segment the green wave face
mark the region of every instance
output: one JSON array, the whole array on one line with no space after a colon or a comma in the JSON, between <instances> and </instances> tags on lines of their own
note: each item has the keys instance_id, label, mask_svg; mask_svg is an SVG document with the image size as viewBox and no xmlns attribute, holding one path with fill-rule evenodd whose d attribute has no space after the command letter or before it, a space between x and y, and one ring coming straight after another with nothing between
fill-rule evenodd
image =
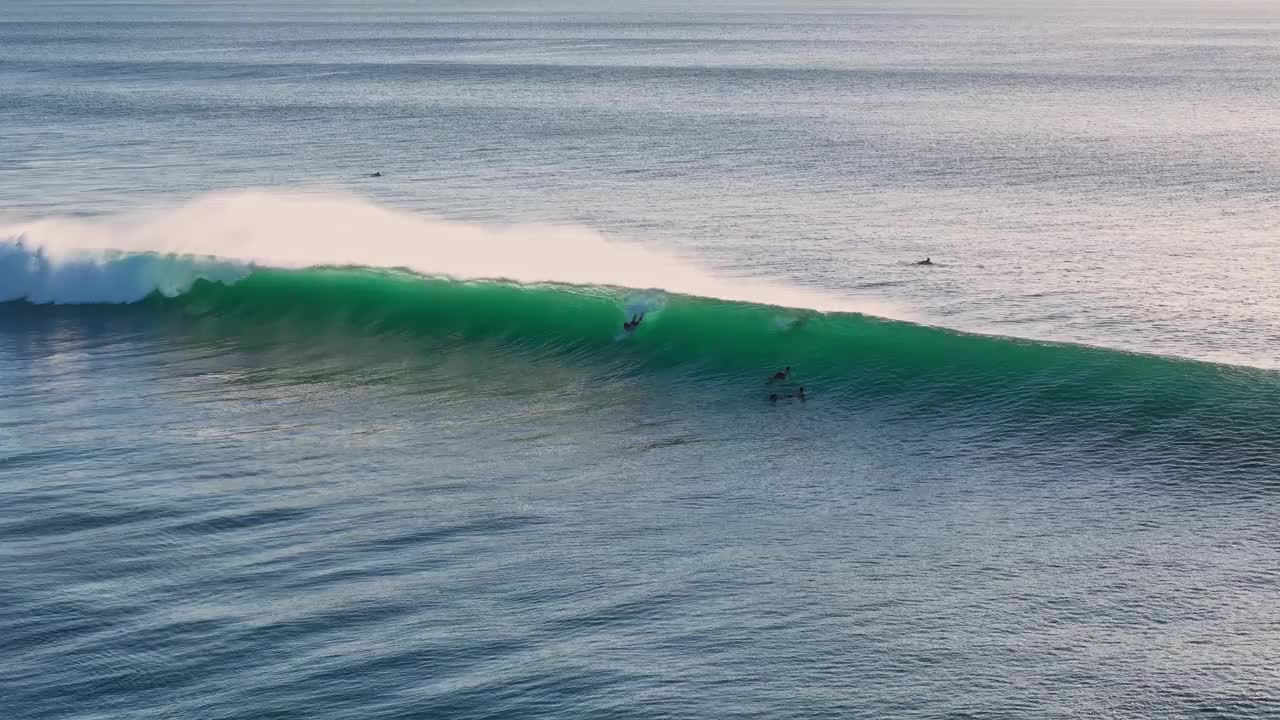
<instances>
[{"instance_id":1,"label":"green wave face","mask_svg":"<svg viewBox=\"0 0 1280 720\"><path fill-rule=\"evenodd\" d=\"M1244 429L1280 420L1280 376L1273 372L1075 346L969 334L852 314L831 314L627 289L457 281L421 277L410 273L353 269L315 269L302 271L258 271L233 286L202 282L179 298L152 302L177 305L189 314L225 321L238 329L258 325L286 326L300 335L339 330L366 341L383 336L460 344L486 342L511 350L558 354L610 365L622 363L639 370L701 374L707 384L753 395L766 394L765 377L782 366L794 367L793 384L804 384L815 397L845 401L894 401L922 413L958 413L962 416L1004 416L1024 423L1051 422L1089 432L1183 424L1182 431L1208 433L1212 427ZM623 333L623 320L642 310L647 313L638 331Z\"/></svg>"},{"instance_id":2,"label":"green wave face","mask_svg":"<svg viewBox=\"0 0 1280 720\"><path fill-rule=\"evenodd\" d=\"M804 417L834 423L835 432L859 433L871 425L902 427L937 439L942 452L1038 454L1046 457L1099 458L1192 476L1205 472L1219 479L1239 473L1270 478L1280 463L1280 373L1072 345L969 334L854 314L833 314L621 288L454 281L402 272L349 268L254 271L233 285L202 281L172 299L156 295L135 306L61 306L61 311L27 307L32 313L142 313L171 320L182 336L243 350L270 348L273 367L323 357L338 370L299 381L363 382L360 373L391 357L423 359L426 374L432 358L448 355L468 379L470 392L484 392L522 374L547 377L546 387L575 378L592 383L638 380L646 391L698 396L709 407L749 413L771 411L770 394L779 394L778 409L797 407L799 386L805 387ZM770 384L766 378L785 365L795 369L790 381ZM635 333L623 332L622 322L641 311L646 317Z\"/></svg>"}]
</instances>

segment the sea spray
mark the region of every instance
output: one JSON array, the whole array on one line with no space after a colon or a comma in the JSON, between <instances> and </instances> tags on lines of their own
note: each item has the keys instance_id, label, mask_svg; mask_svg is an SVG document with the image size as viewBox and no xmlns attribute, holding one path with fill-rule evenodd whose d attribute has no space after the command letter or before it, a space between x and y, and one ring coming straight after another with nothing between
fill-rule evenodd
<instances>
[{"instance_id":1,"label":"sea spray","mask_svg":"<svg viewBox=\"0 0 1280 720\"><path fill-rule=\"evenodd\" d=\"M271 190L210 194L177 206L89 219L56 217L0 224L0 242L8 240L11 252L38 252L46 266L79 261L86 251L111 251L159 256L202 256L236 264L292 269L322 266L352 266L407 269L420 274L466 279L503 279L526 283L547 282L660 289L685 294L830 311L859 311L909 319L887 304L853 299L756 280L721 278L684 260L634 244L613 240L585 227L542 225L479 225L386 207L349 195L323 195ZM75 292L62 298L55 293L40 296L44 302L133 301L137 294ZM13 278L5 278L8 288L21 287ZM19 296L10 288L8 298Z\"/></svg>"}]
</instances>

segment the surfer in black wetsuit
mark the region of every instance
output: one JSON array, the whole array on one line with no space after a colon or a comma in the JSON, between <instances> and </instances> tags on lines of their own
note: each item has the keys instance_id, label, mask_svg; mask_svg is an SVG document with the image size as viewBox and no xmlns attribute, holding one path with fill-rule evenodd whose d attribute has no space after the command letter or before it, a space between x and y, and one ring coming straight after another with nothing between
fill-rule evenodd
<instances>
[{"instance_id":1,"label":"surfer in black wetsuit","mask_svg":"<svg viewBox=\"0 0 1280 720\"><path fill-rule=\"evenodd\" d=\"M921 266L929 266L933 265L930 258L926 257L924 260L918 261L913 264Z\"/></svg>"},{"instance_id":2,"label":"surfer in black wetsuit","mask_svg":"<svg viewBox=\"0 0 1280 720\"><path fill-rule=\"evenodd\" d=\"M631 320L623 323L623 330L629 332L634 331L643 320L644 316L644 313L640 313L633 316Z\"/></svg>"},{"instance_id":3,"label":"surfer in black wetsuit","mask_svg":"<svg viewBox=\"0 0 1280 720\"><path fill-rule=\"evenodd\" d=\"M791 367L787 366L782 370L777 372L770 377L769 382L778 382L787 380L791 373Z\"/></svg>"}]
</instances>

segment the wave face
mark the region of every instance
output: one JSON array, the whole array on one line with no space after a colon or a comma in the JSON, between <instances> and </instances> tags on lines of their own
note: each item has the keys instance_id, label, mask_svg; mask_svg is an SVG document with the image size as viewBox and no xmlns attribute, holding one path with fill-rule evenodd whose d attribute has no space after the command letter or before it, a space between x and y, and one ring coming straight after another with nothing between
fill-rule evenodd
<instances>
[{"instance_id":1,"label":"wave face","mask_svg":"<svg viewBox=\"0 0 1280 720\"><path fill-rule=\"evenodd\" d=\"M104 267L188 283L181 294L154 292L133 311L175 314L186 324L227 338L269 337L304 346L317 338L345 338L332 347L366 346L384 341L417 343L421 352L436 352L443 346L570 363L597 378L643 373L675 392L697 392L768 405L770 393L778 393L784 406L798 403L787 397L806 387L806 410L825 413L835 421L914 422L948 439L948 446L969 453L1033 452L1056 448L1089 451L1083 455L1178 470L1212 469L1218 479L1237 473L1267 472L1280 458L1273 430L1280 422L1280 379L1275 372L1119 352L1105 349L968 334L858 314L828 313L617 287L455 280L399 271L362 268L256 269L197 260L179 272L180 260L129 256L109 261ZM783 366L795 368L792 381L779 385L765 384L766 375ZM632 334L621 332L623 319L645 311L644 323ZM234 283L219 276L235 273Z\"/></svg>"}]
</instances>

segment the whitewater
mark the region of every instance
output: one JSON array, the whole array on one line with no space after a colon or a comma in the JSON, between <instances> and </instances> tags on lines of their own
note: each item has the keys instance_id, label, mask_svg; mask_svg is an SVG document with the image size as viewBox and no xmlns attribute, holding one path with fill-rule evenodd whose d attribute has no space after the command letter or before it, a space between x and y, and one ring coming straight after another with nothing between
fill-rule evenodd
<instances>
[{"instance_id":1,"label":"whitewater","mask_svg":"<svg viewBox=\"0 0 1280 720\"><path fill-rule=\"evenodd\" d=\"M259 191L213 195L173 208L94 220L52 218L0 226L0 236L7 237L0 299L39 302L133 302L155 292L170 296L186 291L198 279L228 282L244 276L251 267L300 268L323 266L354 266L407 269L418 273L466 279L502 279L528 283L553 282L644 288L822 310L851 310L854 305L817 293L758 283L725 281L672 258L635 246L610 241L586 228L530 226L483 226L384 208L351 196Z\"/></svg>"}]
</instances>

